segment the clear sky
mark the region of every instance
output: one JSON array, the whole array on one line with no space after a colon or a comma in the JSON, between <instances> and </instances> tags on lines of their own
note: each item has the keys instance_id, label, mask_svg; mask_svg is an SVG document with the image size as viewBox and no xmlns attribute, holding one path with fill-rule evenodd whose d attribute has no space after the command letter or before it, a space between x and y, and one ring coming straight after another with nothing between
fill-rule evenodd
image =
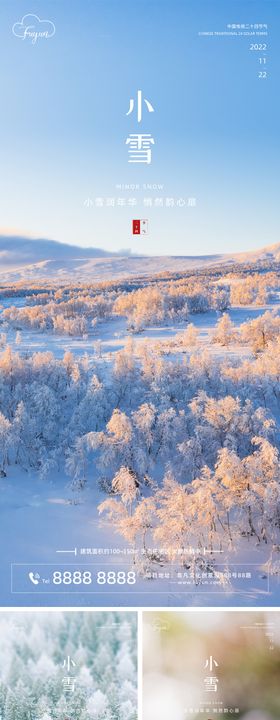
<instances>
[{"instance_id":1,"label":"clear sky","mask_svg":"<svg viewBox=\"0 0 280 720\"><path fill-rule=\"evenodd\" d=\"M280 0L109 0L0 0L0 93L1 101L0 124L0 231L53 239L65 242L114 250L131 247L132 251L154 254L201 254L249 250L278 242L279 212L280 123L279 76ZM35 44L12 33L12 28L28 12L55 24L54 37L39 38ZM127 136L138 132L150 133L154 139L151 164L128 162ZM268 36L200 36L201 31L226 31L229 24L268 24ZM196 197L196 207L143 207L143 197L179 200ZM136 99L139 88L155 109L150 114L144 104L142 123L137 122L136 109L127 117L130 98ZM137 207L95 207L95 198L137 198ZM130 221L134 218L148 218L149 236L132 237ZM115 186L121 183L140 183L140 191L122 191ZM144 182L164 185L163 190L142 190ZM250 42L268 44L264 52L250 50ZM267 78L258 78L259 71L267 71ZM259 57L266 57L266 64L259 64Z\"/></svg>"}]
</instances>

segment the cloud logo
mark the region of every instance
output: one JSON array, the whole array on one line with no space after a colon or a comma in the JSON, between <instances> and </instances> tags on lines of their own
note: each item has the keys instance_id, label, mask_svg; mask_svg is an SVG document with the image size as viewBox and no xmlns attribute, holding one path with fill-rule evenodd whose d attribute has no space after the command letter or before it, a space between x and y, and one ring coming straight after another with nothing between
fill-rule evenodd
<instances>
[{"instance_id":1,"label":"cloud logo","mask_svg":"<svg viewBox=\"0 0 280 720\"><path fill-rule=\"evenodd\" d=\"M55 33L55 26L53 22L49 20L40 20L39 17L33 14L26 14L20 22L14 23L12 30L13 34L23 40L30 40L32 44L36 44L38 39L48 39L52 37Z\"/></svg>"}]
</instances>

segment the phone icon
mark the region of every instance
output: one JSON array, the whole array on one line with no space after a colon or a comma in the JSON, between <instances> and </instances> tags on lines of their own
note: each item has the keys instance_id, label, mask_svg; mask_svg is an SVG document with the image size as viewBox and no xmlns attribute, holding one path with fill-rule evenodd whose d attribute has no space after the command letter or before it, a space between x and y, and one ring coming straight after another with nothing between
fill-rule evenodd
<instances>
[{"instance_id":1,"label":"phone icon","mask_svg":"<svg viewBox=\"0 0 280 720\"><path fill-rule=\"evenodd\" d=\"M29 572L28 576L30 580L34 585L38 585L39 584L40 576L38 573Z\"/></svg>"}]
</instances>

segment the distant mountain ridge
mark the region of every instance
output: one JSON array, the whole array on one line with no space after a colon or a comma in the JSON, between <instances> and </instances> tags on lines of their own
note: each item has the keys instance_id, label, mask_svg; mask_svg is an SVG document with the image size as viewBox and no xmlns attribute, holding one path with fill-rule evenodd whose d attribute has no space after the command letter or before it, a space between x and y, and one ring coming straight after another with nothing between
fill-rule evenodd
<instances>
[{"instance_id":1,"label":"distant mountain ridge","mask_svg":"<svg viewBox=\"0 0 280 720\"><path fill-rule=\"evenodd\" d=\"M73 280L78 281L94 281L115 279L138 275L149 275L166 271L175 272L202 268L220 264L239 263L254 263L265 260L280 261L280 243L264 247L258 250L240 253L193 256L157 256L137 255L129 254L126 250L119 253L108 252L99 248L84 248L47 239L33 239L16 236L0 235L0 282L13 282L26 279L31 280L56 279L64 282Z\"/></svg>"},{"instance_id":2,"label":"distant mountain ridge","mask_svg":"<svg viewBox=\"0 0 280 720\"><path fill-rule=\"evenodd\" d=\"M77 246L42 238L34 239L26 238L19 236L8 236L0 234L0 268L2 272L2 265L15 265L36 263L42 260L74 258L77 257L104 257L108 255L114 255L114 253L110 253L98 248L84 248Z\"/></svg>"}]
</instances>

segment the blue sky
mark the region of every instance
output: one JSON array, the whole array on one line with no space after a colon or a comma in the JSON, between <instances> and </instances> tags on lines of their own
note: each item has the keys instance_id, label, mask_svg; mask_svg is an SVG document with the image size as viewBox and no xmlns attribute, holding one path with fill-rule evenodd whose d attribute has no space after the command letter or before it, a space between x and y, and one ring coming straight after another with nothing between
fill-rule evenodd
<instances>
[{"instance_id":1,"label":"blue sky","mask_svg":"<svg viewBox=\"0 0 280 720\"><path fill-rule=\"evenodd\" d=\"M33 0L0 0L1 111L0 115L1 159L0 198L2 231L115 250L130 247L132 251L154 254L200 254L249 250L278 241L279 171L279 60L280 3L276 0L92 0L62 0L38 2ZM54 23L56 31L52 38L41 38L34 44L13 35L12 28L28 12ZM125 141L129 133L150 132L155 141L151 165L128 163L128 150ZM199 31L224 31L230 23L268 23L269 37L200 37ZM143 208L143 197L180 198L196 197L197 207ZM154 114L143 110L143 120L139 127L135 114L126 117L130 98L135 98L139 88L155 108ZM98 197L136 197L138 207L85 207L85 201ZM250 50L250 42L267 42L267 79L258 79L260 53ZM120 183L157 183L165 187L162 191L122 192L115 187ZM131 236L132 217L149 219L149 236L145 238Z\"/></svg>"}]
</instances>

